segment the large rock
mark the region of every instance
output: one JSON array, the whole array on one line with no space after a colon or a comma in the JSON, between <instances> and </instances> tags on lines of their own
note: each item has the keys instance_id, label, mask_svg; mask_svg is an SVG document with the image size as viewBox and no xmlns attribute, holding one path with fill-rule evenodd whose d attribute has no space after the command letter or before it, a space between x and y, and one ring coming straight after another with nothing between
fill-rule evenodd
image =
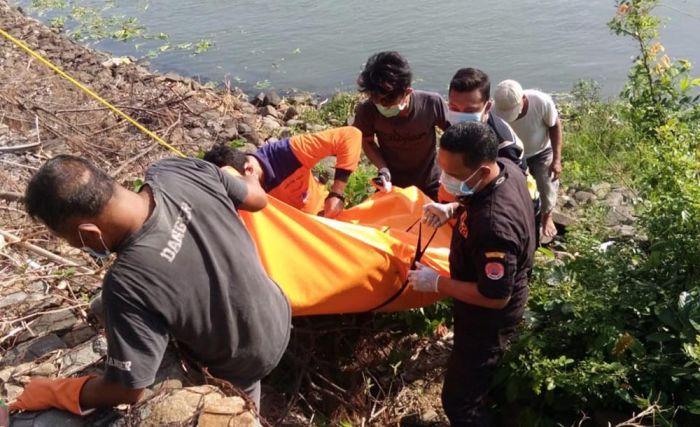
<instances>
[{"instance_id":1,"label":"large rock","mask_svg":"<svg viewBox=\"0 0 700 427\"><path fill-rule=\"evenodd\" d=\"M552 214L552 218L555 224L558 224L565 227L568 227L576 223L576 218L572 215L568 214L557 209L555 209Z\"/></svg>"},{"instance_id":2,"label":"large rock","mask_svg":"<svg viewBox=\"0 0 700 427\"><path fill-rule=\"evenodd\" d=\"M262 128L263 132L271 133L281 127L280 123L276 120L270 117L263 117L262 122Z\"/></svg>"},{"instance_id":3,"label":"large rock","mask_svg":"<svg viewBox=\"0 0 700 427\"><path fill-rule=\"evenodd\" d=\"M275 107L279 106L282 102L282 98L274 91L269 91L269 92L265 94L264 101L263 105L269 105Z\"/></svg>"},{"instance_id":4,"label":"large rock","mask_svg":"<svg viewBox=\"0 0 700 427\"><path fill-rule=\"evenodd\" d=\"M634 223L635 219L632 209L626 206L618 206L612 208L608 211L607 220L608 225L612 226L619 225L630 225Z\"/></svg>"},{"instance_id":5,"label":"large rock","mask_svg":"<svg viewBox=\"0 0 700 427\"><path fill-rule=\"evenodd\" d=\"M578 191L574 194L574 198L577 202L582 203L590 203L596 200L597 196L593 193L585 191Z\"/></svg>"},{"instance_id":6,"label":"large rock","mask_svg":"<svg viewBox=\"0 0 700 427\"><path fill-rule=\"evenodd\" d=\"M40 316L38 319L31 323L31 332L28 330L19 336L19 341L23 341L29 339L33 336L40 336L59 331L71 329L77 324L79 320L78 317L69 310L65 310L58 312L50 313Z\"/></svg>"},{"instance_id":7,"label":"large rock","mask_svg":"<svg viewBox=\"0 0 700 427\"><path fill-rule=\"evenodd\" d=\"M56 334L50 334L21 344L6 352L0 359L0 366L5 366L14 365L20 363L32 361L46 354L56 350L66 348L65 344Z\"/></svg>"},{"instance_id":8,"label":"large rock","mask_svg":"<svg viewBox=\"0 0 700 427\"><path fill-rule=\"evenodd\" d=\"M162 390L149 399L133 407L129 416L114 424L118 426L137 425L147 427L153 427L165 425L195 425L205 427L232 426L248 427L256 425L257 419L256 415L247 409L245 401L239 397L227 397L216 387L208 385L178 389Z\"/></svg>"}]
</instances>

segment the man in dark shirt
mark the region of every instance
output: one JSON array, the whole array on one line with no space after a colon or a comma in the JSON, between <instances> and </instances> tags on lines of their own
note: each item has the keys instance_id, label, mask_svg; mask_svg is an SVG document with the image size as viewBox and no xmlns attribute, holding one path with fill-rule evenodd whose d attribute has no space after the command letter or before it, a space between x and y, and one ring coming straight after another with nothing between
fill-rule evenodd
<instances>
[{"instance_id":1,"label":"man in dark shirt","mask_svg":"<svg viewBox=\"0 0 700 427\"><path fill-rule=\"evenodd\" d=\"M431 198L436 200L439 183L439 170L436 160L436 126L444 130L447 126L446 116L447 110L445 103L439 94L415 90L411 88L412 75L409 65L403 57L396 52L380 52L369 58L364 69L358 78L359 91L369 97L356 107L353 125L361 130L363 135L363 149L368 158L379 170L380 191L390 191L392 184L401 187L416 186Z\"/></svg>"},{"instance_id":2,"label":"man in dark shirt","mask_svg":"<svg viewBox=\"0 0 700 427\"><path fill-rule=\"evenodd\" d=\"M33 177L27 188L26 203L29 215L44 222L53 233L96 256L105 257L114 251L119 255L104 278L102 296L108 351L104 376L32 381L13 405L12 410L39 410L55 407L77 413L92 408L137 402L144 388L152 384L170 337L174 339L190 359L207 368L213 376L227 380L243 389L259 404L260 380L277 365L288 343L291 317L290 307L283 293L264 271L251 238L237 213L238 209L257 211L266 205L268 199L255 176L236 178L222 172L214 164L194 159L168 158L148 168L143 188L138 194L123 188L85 159L63 155L49 160Z\"/></svg>"},{"instance_id":3,"label":"man in dark shirt","mask_svg":"<svg viewBox=\"0 0 700 427\"><path fill-rule=\"evenodd\" d=\"M528 279L531 273L535 243L535 233L532 207L523 172L509 160L497 158L498 142L493 130L486 124L479 122L467 122L452 126L442 135L438 158L442 171L441 182L449 192L456 196L460 207L455 210L458 220L454 229L450 251L450 277L441 277L436 271L419 264L417 269L409 272L409 282L415 291L438 292L454 297L454 346L445 376L442 399L445 411L453 426L472 426L489 425L483 406L495 368L522 317L528 296Z\"/></svg>"}]
</instances>

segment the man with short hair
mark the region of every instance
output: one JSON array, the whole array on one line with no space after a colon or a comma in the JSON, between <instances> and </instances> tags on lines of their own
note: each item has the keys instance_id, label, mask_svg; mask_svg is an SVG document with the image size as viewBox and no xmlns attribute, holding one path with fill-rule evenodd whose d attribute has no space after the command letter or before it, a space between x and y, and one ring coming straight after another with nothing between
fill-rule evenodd
<instances>
[{"instance_id":1,"label":"man with short hair","mask_svg":"<svg viewBox=\"0 0 700 427\"><path fill-rule=\"evenodd\" d=\"M562 169L561 161L562 141L562 125L554 102L550 96L540 91L532 89L523 90L520 84L513 80L505 80L498 84L494 96L494 112L508 122L523 142L525 149L525 155L528 166L537 183L537 187L542 200L542 235L548 239L556 236L557 230L553 220L553 210L556 205L559 180Z\"/></svg>"},{"instance_id":2,"label":"man with short hair","mask_svg":"<svg viewBox=\"0 0 700 427\"><path fill-rule=\"evenodd\" d=\"M216 146L204 154L204 159L220 167L231 166L243 175L257 175L264 190L272 196L302 211L313 215L320 214L329 218L336 218L344 210L344 190L350 176L360 162L362 133L356 128L348 126L314 133L302 134L264 145L252 153L244 153L224 144ZM336 156L334 180L330 192L314 177L311 171L319 162L329 156Z\"/></svg>"},{"instance_id":3,"label":"man with short hair","mask_svg":"<svg viewBox=\"0 0 700 427\"><path fill-rule=\"evenodd\" d=\"M441 276L436 271L417 262L417 269L409 272L408 282L416 292L439 292L454 298L454 345L445 376L442 396L443 408L453 426L475 426L488 425L488 417L484 409L485 400L497 365L523 316L528 294L528 280L531 273L535 246L534 214L524 175L519 167L507 159L497 158L498 142L493 130L484 122L465 122L450 127L441 138L438 159L442 172L441 181L447 190L457 198L461 208L454 210L458 219L453 232L450 250L450 277Z\"/></svg>"},{"instance_id":4,"label":"man with short hair","mask_svg":"<svg viewBox=\"0 0 700 427\"><path fill-rule=\"evenodd\" d=\"M436 161L436 126L444 130L447 126L446 114L448 110L440 94L412 89L412 74L408 63L398 52L380 52L370 57L357 80L359 91L368 97L356 107L353 125L362 131L364 152L379 171L377 179L381 191L390 191L392 184L401 187L416 186L432 199L436 199L439 185L439 168Z\"/></svg>"},{"instance_id":5,"label":"man with short hair","mask_svg":"<svg viewBox=\"0 0 700 427\"><path fill-rule=\"evenodd\" d=\"M487 124L494 130L499 144L498 149L498 156L508 158L523 169L527 171L527 166L523 159L523 144L510 126L498 116L491 114L492 104L490 93L491 84L487 74L481 70L473 68L462 68L455 73L450 82L448 96L448 122L452 125L467 121L479 121Z\"/></svg>"},{"instance_id":6,"label":"man with short hair","mask_svg":"<svg viewBox=\"0 0 700 427\"><path fill-rule=\"evenodd\" d=\"M11 410L41 410L53 407L80 414L89 409L137 402L145 387L152 384L170 338L174 339L187 358L208 369L213 376L227 380L247 392L259 407L260 382L278 363L286 348L290 333L291 311L285 295L264 271L251 238L237 213L238 209L257 211L266 206L267 198L256 177L232 177L210 163L195 159L167 158L148 168L142 189L136 193L119 186L105 173L83 158L62 154L49 160L32 177L26 192L26 209L30 216L41 221L55 234L74 246L102 258L115 251L118 256L105 276L102 291L103 312L108 348L104 375L51 380L34 379L11 406Z\"/></svg>"}]
</instances>

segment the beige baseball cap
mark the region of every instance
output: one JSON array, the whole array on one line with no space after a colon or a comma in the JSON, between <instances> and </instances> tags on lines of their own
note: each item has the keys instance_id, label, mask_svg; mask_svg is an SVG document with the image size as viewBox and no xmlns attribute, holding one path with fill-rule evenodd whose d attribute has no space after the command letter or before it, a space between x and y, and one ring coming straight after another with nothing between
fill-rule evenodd
<instances>
[{"instance_id":1,"label":"beige baseball cap","mask_svg":"<svg viewBox=\"0 0 700 427\"><path fill-rule=\"evenodd\" d=\"M514 122L522 111L523 101L523 90L521 86L517 81L511 80L505 80L497 84L494 95L494 105L493 112L498 116L508 122Z\"/></svg>"}]
</instances>

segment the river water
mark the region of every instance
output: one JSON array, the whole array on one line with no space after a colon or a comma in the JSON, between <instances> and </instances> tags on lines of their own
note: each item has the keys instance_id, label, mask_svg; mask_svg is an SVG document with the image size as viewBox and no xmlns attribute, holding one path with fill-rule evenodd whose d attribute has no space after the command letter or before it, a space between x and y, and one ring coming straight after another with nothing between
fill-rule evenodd
<instances>
[{"instance_id":1,"label":"river water","mask_svg":"<svg viewBox=\"0 0 700 427\"><path fill-rule=\"evenodd\" d=\"M210 39L216 44L206 53L194 56L188 52L167 52L150 61L154 69L165 72L173 71L207 80L228 80L250 93L268 87L284 90L292 88L326 94L339 90L354 90L356 77L368 55L381 50L398 50L408 59L414 72L415 87L445 93L451 75L460 67L473 66L485 70L494 82L507 78L517 79L526 87L534 87L553 92L568 91L577 79L596 79L602 86L604 96L619 93L636 50L633 40L612 35L605 23L615 14L615 2L611 0L353 0L267 0L141 1L117 1L116 13L136 17L153 33L162 31L170 35L172 44ZM665 0L655 13L665 18L661 36L668 55L700 62L700 0ZM95 46L118 55L144 55L129 43L103 42Z\"/></svg>"}]
</instances>

